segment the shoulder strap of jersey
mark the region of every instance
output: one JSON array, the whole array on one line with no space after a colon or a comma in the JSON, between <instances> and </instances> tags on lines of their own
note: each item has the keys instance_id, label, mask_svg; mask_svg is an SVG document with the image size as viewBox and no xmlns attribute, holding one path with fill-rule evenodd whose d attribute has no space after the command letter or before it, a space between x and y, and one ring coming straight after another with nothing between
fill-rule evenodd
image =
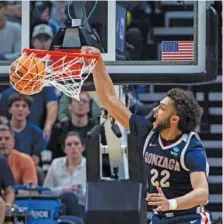
<instances>
[{"instance_id":1,"label":"shoulder strap of jersey","mask_svg":"<svg viewBox=\"0 0 223 224\"><path fill-rule=\"evenodd\" d=\"M147 136L144 144L143 151L143 157L146 151L146 149L150 140L152 136L155 132L152 130L151 130Z\"/></svg>"},{"instance_id":2,"label":"shoulder strap of jersey","mask_svg":"<svg viewBox=\"0 0 223 224\"><path fill-rule=\"evenodd\" d=\"M190 132L187 138L185 147L183 149L181 153L180 161L181 165L182 166L184 170L188 171L190 170L186 167L184 159L186 151L187 151L188 146L190 143L191 138L194 136L201 142L201 140L199 136L196 132Z\"/></svg>"}]
</instances>

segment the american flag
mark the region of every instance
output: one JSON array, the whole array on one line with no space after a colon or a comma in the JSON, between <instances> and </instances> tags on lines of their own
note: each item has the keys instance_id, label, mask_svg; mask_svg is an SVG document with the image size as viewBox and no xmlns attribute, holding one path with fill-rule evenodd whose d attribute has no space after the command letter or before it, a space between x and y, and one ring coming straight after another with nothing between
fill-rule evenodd
<instances>
[{"instance_id":1,"label":"american flag","mask_svg":"<svg viewBox=\"0 0 223 224\"><path fill-rule=\"evenodd\" d=\"M183 61L193 61L194 59L194 41L162 41L162 61L170 62Z\"/></svg>"}]
</instances>

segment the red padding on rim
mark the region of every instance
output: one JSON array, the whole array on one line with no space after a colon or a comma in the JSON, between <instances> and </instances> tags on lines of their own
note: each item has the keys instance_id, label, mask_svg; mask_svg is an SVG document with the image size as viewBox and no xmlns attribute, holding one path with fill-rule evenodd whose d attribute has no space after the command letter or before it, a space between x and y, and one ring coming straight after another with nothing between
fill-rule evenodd
<instances>
[{"instance_id":1,"label":"red padding on rim","mask_svg":"<svg viewBox=\"0 0 223 224\"><path fill-rule=\"evenodd\" d=\"M80 50L68 49L63 49L63 51L56 50L54 51L46 50L30 49L26 48L22 51L24 52L28 55L32 55L30 54L35 53L36 55L36 57L42 58L46 56L47 54L51 55L51 60L56 61L62 57L65 56L67 56L68 61L74 59L75 57L80 58L92 59L96 59L96 61L99 61L99 55L87 54L82 54L81 55Z\"/></svg>"}]
</instances>

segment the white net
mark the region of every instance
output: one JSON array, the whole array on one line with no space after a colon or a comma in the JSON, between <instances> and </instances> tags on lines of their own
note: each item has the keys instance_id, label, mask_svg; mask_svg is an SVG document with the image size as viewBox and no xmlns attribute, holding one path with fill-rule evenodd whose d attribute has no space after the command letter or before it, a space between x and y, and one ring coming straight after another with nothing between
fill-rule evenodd
<instances>
[{"instance_id":1,"label":"white net","mask_svg":"<svg viewBox=\"0 0 223 224\"><path fill-rule=\"evenodd\" d=\"M39 57L38 54L32 53L28 55L24 52L23 55L15 62L11 65L10 70L10 82L15 89L21 93L31 95L41 91L44 86L54 86L54 87L68 96L79 100L79 95L84 82L88 77L95 66L97 62L96 58L85 59L84 57L69 57L68 55L56 57L56 60L54 55L47 54L43 57ZM31 61L35 63L27 63ZM25 68L25 72L21 71Z\"/></svg>"}]
</instances>

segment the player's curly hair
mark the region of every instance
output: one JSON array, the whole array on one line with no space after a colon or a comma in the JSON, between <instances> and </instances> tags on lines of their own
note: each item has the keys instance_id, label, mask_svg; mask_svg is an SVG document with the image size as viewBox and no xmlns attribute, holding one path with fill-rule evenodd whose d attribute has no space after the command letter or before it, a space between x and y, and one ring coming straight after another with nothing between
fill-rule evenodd
<instances>
[{"instance_id":1,"label":"player's curly hair","mask_svg":"<svg viewBox=\"0 0 223 224\"><path fill-rule=\"evenodd\" d=\"M184 133L188 133L194 130L196 126L200 123L202 112L202 110L194 96L190 91L188 91L178 88L174 88L169 91L168 90L167 96L171 98L174 102L174 105L176 109L177 113L177 114L180 118L179 125L178 123L178 128Z\"/></svg>"}]
</instances>

